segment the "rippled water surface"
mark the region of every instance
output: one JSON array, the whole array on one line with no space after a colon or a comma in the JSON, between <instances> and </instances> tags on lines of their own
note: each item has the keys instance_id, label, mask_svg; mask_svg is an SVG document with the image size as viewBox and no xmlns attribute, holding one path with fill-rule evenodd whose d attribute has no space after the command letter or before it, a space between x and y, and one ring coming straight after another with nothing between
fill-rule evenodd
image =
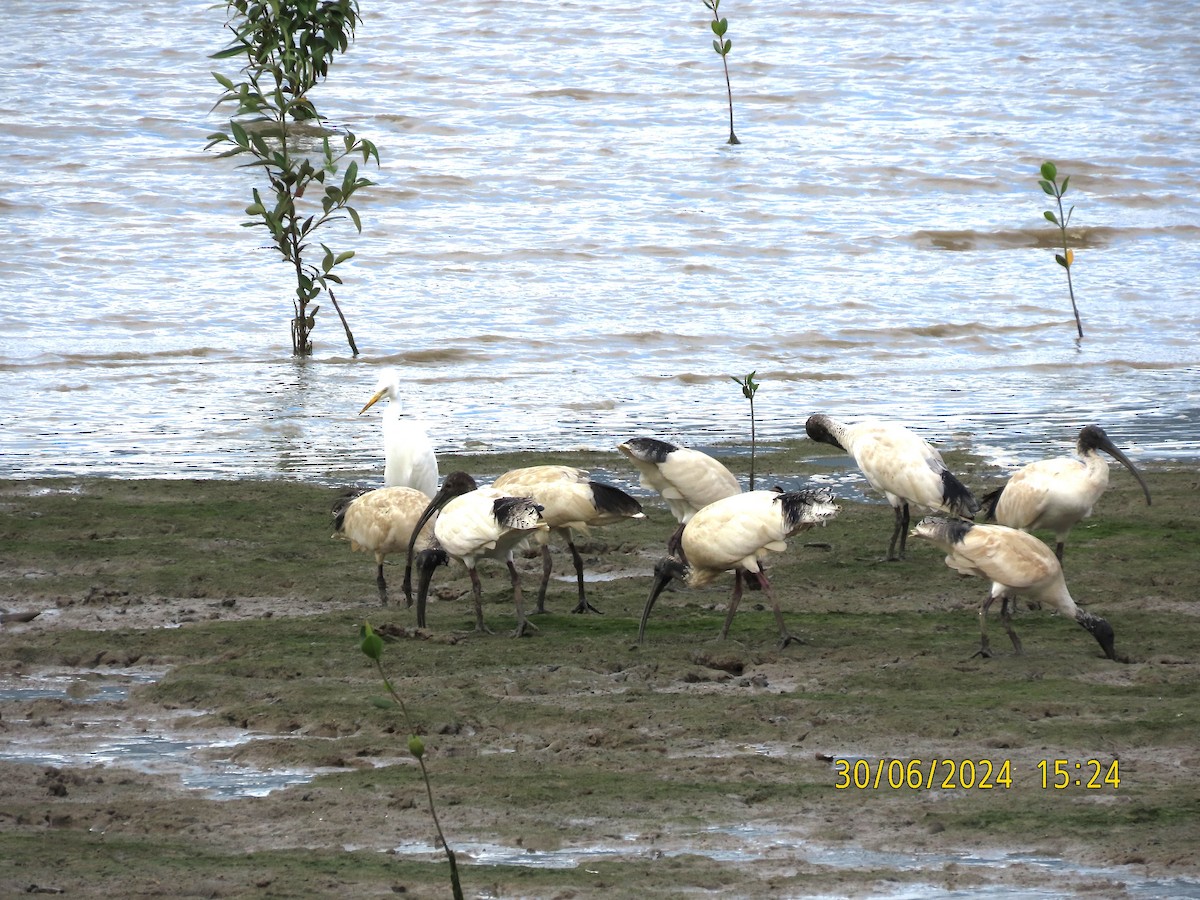
<instances>
[{"instance_id":1,"label":"rippled water surface","mask_svg":"<svg viewBox=\"0 0 1200 900\"><path fill-rule=\"evenodd\" d=\"M1099 422L1135 459L1200 457L1200 142L1197 131L1200 20L1165 2L963 3L944 9L913 2L845 4L726 0L738 147L729 147L725 83L702 3L645 4L620 10L587 2L427 2L415 16L402 4L366 2L357 41L315 97L325 114L378 144L383 161L360 205L365 231L329 230L325 242L357 251L339 297L363 354L352 359L333 311L323 301L312 360L290 359L288 271L262 248L262 231L239 227L254 177L202 148L222 121L210 68L236 69L206 57L225 45L221 12L205 0L57 2L7 0L7 59L0 73L0 236L6 251L0 277L0 474L335 478L380 467L378 415L356 416L383 366L397 366L406 378L406 411L425 419L442 450L607 448L638 433L702 444L746 438L749 408L729 376L757 370L759 435L774 440L801 435L808 412L894 416L941 440L1011 462L1066 448L1084 423ZM1075 287L1087 335L1079 343L1036 170L1045 158L1071 177Z\"/></svg>"}]
</instances>

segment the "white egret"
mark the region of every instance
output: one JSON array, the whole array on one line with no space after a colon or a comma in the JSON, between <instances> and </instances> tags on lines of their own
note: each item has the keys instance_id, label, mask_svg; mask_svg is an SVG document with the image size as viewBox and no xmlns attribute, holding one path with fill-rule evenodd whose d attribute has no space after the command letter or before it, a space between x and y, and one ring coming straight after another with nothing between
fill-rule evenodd
<instances>
[{"instance_id":1,"label":"white egret","mask_svg":"<svg viewBox=\"0 0 1200 900\"><path fill-rule=\"evenodd\" d=\"M380 377L375 392L359 412L360 416L385 396L389 400L382 415L385 456L384 486L405 486L413 488L430 497L437 493L439 472L437 459L432 443L421 423L401 415L399 373L388 369Z\"/></svg>"}]
</instances>

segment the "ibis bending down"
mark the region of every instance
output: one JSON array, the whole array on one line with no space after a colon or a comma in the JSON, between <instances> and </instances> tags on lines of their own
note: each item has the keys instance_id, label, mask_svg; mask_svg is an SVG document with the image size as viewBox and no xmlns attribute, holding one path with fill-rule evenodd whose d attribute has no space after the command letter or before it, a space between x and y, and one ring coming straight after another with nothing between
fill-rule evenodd
<instances>
[{"instance_id":1,"label":"ibis bending down","mask_svg":"<svg viewBox=\"0 0 1200 900\"><path fill-rule=\"evenodd\" d=\"M477 632L489 632L483 621L481 587L476 567L477 561L482 558L505 560L510 573L517 619L516 637L524 635L532 626L525 617L519 577L512 559L513 548L528 536L548 528L540 516L542 507L528 497L512 497L490 487L479 488L466 472L454 472L446 477L441 489L424 510L417 527L418 532L436 512L432 545L415 555L419 574L417 609L417 627L425 627L425 612L429 583L434 569L456 558L467 568L471 581ZM405 578L405 593L411 596L411 573L414 557L414 543L410 543Z\"/></svg>"},{"instance_id":2,"label":"ibis bending down","mask_svg":"<svg viewBox=\"0 0 1200 900\"><path fill-rule=\"evenodd\" d=\"M359 416L385 396L389 402L383 413L383 426L385 458L384 486L407 486L422 492L429 498L437 492L439 473L437 460L433 446L423 427L414 420L400 417L399 374L389 369L382 375L377 385L376 391L360 411Z\"/></svg>"},{"instance_id":3,"label":"ibis bending down","mask_svg":"<svg viewBox=\"0 0 1200 900\"><path fill-rule=\"evenodd\" d=\"M769 551L781 552L786 549L786 539L815 525L825 523L840 510L827 488L784 493L766 490L742 493L713 502L696 512L684 527L676 553L661 560L656 566L654 582L642 615L638 635L639 644L643 639L647 621L655 601L673 578L683 580L690 587L704 586L723 572L733 570L735 574L733 592L720 636L725 639L740 600L746 575L753 575L772 604L783 647L795 639L786 629L780 608L760 563Z\"/></svg>"},{"instance_id":4,"label":"ibis bending down","mask_svg":"<svg viewBox=\"0 0 1200 900\"><path fill-rule=\"evenodd\" d=\"M377 567L377 585L381 603L386 605L389 599L384 572L384 561L387 555L406 551L416 531L416 526L429 502L429 498L419 490L407 487L387 487L373 490L356 492L340 497L333 507L335 538L349 539L352 551L363 550L374 554ZM425 527L419 536L427 542L430 537L431 527Z\"/></svg>"},{"instance_id":5,"label":"ibis bending down","mask_svg":"<svg viewBox=\"0 0 1200 900\"><path fill-rule=\"evenodd\" d=\"M588 472L577 468L555 465L543 465L509 471L495 480L491 487L506 494L531 498L543 508L542 516L549 530L537 532L535 538L541 546L542 562L542 578L538 593L537 613L544 613L546 592L551 573L550 534L556 534L564 539L572 555L578 587L578 601L573 613L598 612L586 599L582 559L573 540L573 531L587 535L590 526L600 526L631 518L645 518L639 502L619 488L591 480Z\"/></svg>"},{"instance_id":6,"label":"ibis bending down","mask_svg":"<svg viewBox=\"0 0 1200 900\"><path fill-rule=\"evenodd\" d=\"M845 424L824 415L811 415L806 422L806 432L811 439L832 445L850 454L872 488L883 493L894 511L895 525L889 545L887 559L894 560L904 556L910 519L910 505L971 519L980 508L978 502L967 488L949 471L937 450L914 432L896 423L871 419L852 424Z\"/></svg>"},{"instance_id":7,"label":"ibis bending down","mask_svg":"<svg viewBox=\"0 0 1200 900\"><path fill-rule=\"evenodd\" d=\"M991 657L987 631L987 612L997 598L1001 601L1001 621L1018 655L1024 648L1010 623L1017 595L1049 604L1061 614L1072 618L1095 638L1108 659L1117 660L1113 630L1107 620L1078 608L1067 589L1060 564L1054 553L1039 539L1027 533L1001 525L981 525L938 517L929 517L920 522L912 532L915 536L929 540L947 554L945 562L948 567L965 574L992 580L992 587L980 610L981 645L978 655Z\"/></svg>"},{"instance_id":8,"label":"ibis bending down","mask_svg":"<svg viewBox=\"0 0 1200 900\"><path fill-rule=\"evenodd\" d=\"M660 494L680 526L668 542L668 551L675 554L683 528L699 510L716 501L741 493L741 487L736 477L720 462L700 451L682 447L653 438L633 438L619 445L617 449L630 460L639 471L641 487Z\"/></svg>"},{"instance_id":9,"label":"ibis bending down","mask_svg":"<svg viewBox=\"0 0 1200 900\"><path fill-rule=\"evenodd\" d=\"M1054 531L1056 540L1055 554L1061 563L1066 539L1073 525L1092 514L1093 508L1108 486L1109 476L1108 463L1096 452L1103 450L1129 469L1144 490L1147 506L1151 504L1150 493L1141 475L1132 463L1099 426L1090 425L1081 429L1076 446L1077 457L1058 457L1029 464L1018 470L1002 487L982 498L986 516L1005 526L1025 530L1045 529Z\"/></svg>"}]
</instances>

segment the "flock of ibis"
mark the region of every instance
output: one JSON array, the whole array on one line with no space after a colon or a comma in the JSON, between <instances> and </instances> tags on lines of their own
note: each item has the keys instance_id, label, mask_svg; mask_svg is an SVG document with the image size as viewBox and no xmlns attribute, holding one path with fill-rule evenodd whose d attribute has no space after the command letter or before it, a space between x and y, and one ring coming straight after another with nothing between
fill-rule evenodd
<instances>
[{"instance_id":1,"label":"flock of ibis","mask_svg":"<svg viewBox=\"0 0 1200 900\"><path fill-rule=\"evenodd\" d=\"M948 568L992 582L980 609L980 656L991 656L986 620L991 606L999 600L1001 623L1018 654L1024 649L1011 623L1017 597L1048 606L1092 633L1107 658L1117 660L1113 630L1106 620L1079 607L1068 592L1062 569L1064 544L1072 526L1090 514L1109 483L1108 465L1097 451L1105 451L1132 472L1150 505L1150 491L1135 466L1097 425L1082 428L1074 455L1036 462L1019 469L1001 487L977 500L927 440L900 424L872 419L847 424L825 415L811 415L806 422L807 436L847 452L872 489L883 494L895 513L886 560L903 559L909 535L926 540L944 552ZM503 561L509 569L517 624L514 637L538 630L527 616L513 551L532 544L541 550L542 570L536 612L543 613L551 570L550 541L555 535L565 542L574 564L578 595L574 613L600 612L587 600L582 559L573 539L595 527L645 516L639 501L621 489L591 479L587 471L556 464L514 469L482 487L466 472L452 472L440 482L434 446L419 424L401 416L398 375L387 372L360 414L384 398L385 487L343 495L333 508L335 535L374 555L379 601L390 601L383 566L388 554L405 554L404 594L412 606L412 569L417 569L417 626L424 628L429 587L436 568L457 559L470 575L477 632L486 632L477 562L485 558ZM830 489L743 491L737 478L721 463L704 452L641 436L619 444L617 450L637 469L641 487L660 496L679 525L666 541L666 556L657 563L637 634L641 643L654 602L674 579L696 588L732 571L733 587L720 637L726 639L745 587L758 588L772 605L782 648L797 638L788 630L763 562L769 554L785 550L790 537L834 519L840 510ZM1053 530L1057 541L1054 551L1028 531ZM912 509L932 513L910 529ZM978 516L996 524L975 523Z\"/></svg>"}]
</instances>

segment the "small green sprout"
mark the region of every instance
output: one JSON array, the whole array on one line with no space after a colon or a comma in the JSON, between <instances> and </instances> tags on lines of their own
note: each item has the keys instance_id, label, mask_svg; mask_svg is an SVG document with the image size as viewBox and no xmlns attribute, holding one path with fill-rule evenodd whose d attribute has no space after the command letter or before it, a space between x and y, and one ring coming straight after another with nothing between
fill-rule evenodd
<instances>
[{"instance_id":1,"label":"small green sprout","mask_svg":"<svg viewBox=\"0 0 1200 900\"><path fill-rule=\"evenodd\" d=\"M1057 179L1057 170L1054 163L1047 161L1041 165L1039 184L1044 192L1056 200L1057 214L1052 210L1044 210L1044 217L1060 229L1063 252L1055 255L1056 262L1066 270L1069 293L1077 327L1078 338L1083 338L1083 333L1080 317L1073 290L1071 271L1074 259L1073 251L1067 246L1067 230L1074 206L1064 213L1063 196L1067 192L1070 176L1064 176L1060 184Z\"/></svg>"},{"instance_id":2,"label":"small green sprout","mask_svg":"<svg viewBox=\"0 0 1200 900\"><path fill-rule=\"evenodd\" d=\"M756 425L754 405L754 398L760 384L753 380L757 372L751 372L743 378L735 376L729 376L741 387L743 396L750 401L751 424L751 459L749 481L749 489L754 491L755 481L756 437Z\"/></svg>"},{"instance_id":3,"label":"small green sprout","mask_svg":"<svg viewBox=\"0 0 1200 900\"><path fill-rule=\"evenodd\" d=\"M729 108L730 132L728 144L734 145L741 144L734 131L734 126L732 93L727 58L732 46L731 39L725 37L728 27L727 19L720 17L718 11L720 0L704 0L704 4L713 14L713 20L710 24L711 29L716 36L713 42L714 51L722 58L725 76Z\"/></svg>"},{"instance_id":4,"label":"small green sprout","mask_svg":"<svg viewBox=\"0 0 1200 900\"><path fill-rule=\"evenodd\" d=\"M408 729L411 733L408 742L408 750L418 763L426 786L429 808L438 838L446 854L449 864L452 892L455 900L463 900L464 896L458 874L456 856L446 841L437 813L432 790L431 782L424 759L425 747L422 738L418 735L403 701L384 672L382 665L383 640L365 620L360 628L360 648L365 655L374 662L388 692L401 711Z\"/></svg>"}]
</instances>

